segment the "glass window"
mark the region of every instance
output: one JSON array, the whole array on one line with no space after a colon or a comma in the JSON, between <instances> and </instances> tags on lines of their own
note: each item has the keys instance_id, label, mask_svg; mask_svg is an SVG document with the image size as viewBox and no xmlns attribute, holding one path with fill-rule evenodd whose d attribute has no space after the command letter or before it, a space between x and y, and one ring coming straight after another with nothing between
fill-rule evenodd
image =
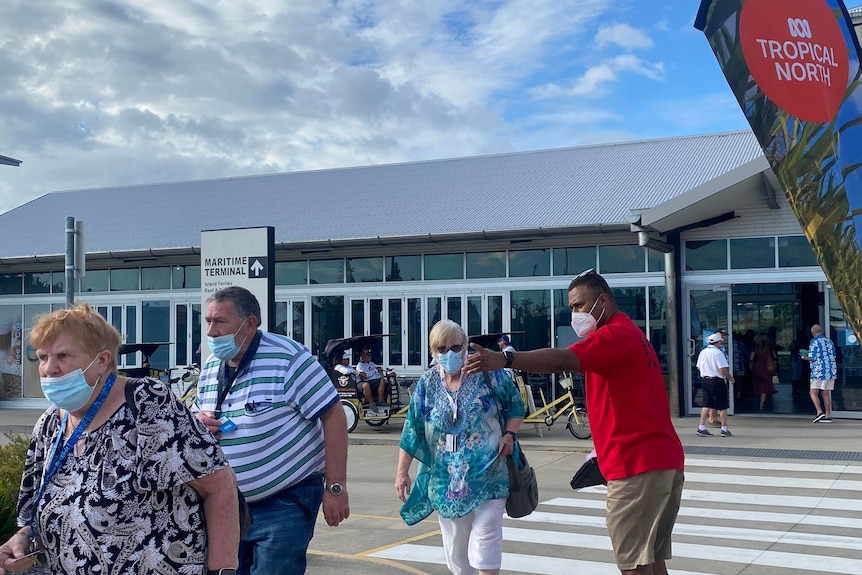
<instances>
[{"instance_id":1,"label":"glass window","mask_svg":"<svg viewBox=\"0 0 862 575\"><path fill-rule=\"evenodd\" d=\"M347 258L347 283L376 282L382 282L384 273L384 261L382 257L377 257L373 258Z\"/></svg>"},{"instance_id":2,"label":"glass window","mask_svg":"<svg viewBox=\"0 0 862 575\"><path fill-rule=\"evenodd\" d=\"M596 261L596 246L589 247L567 248L555 248L553 251L553 272L555 276L560 276L573 277L585 270L597 268Z\"/></svg>"},{"instance_id":3,"label":"glass window","mask_svg":"<svg viewBox=\"0 0 862 575\"><path fill-rule=\"evenodd\" d=\"M767 238L742 238L730 240L731 269L771 268L775 268L775 238L769 237Z\"/></svg>"},{"instance_id":4,"label":"glass window","mask_svg":"<svg viewBox=\"0 0 862 575\"><path fill-rule=\"evenodd\" d=\"M311 324L312 336L312 353L318 357L319 361L326 361L324 355L326 343L331 339L344 337L344 296L319 296L311 298L312 310Z\"/></svg>"},{"instance_id":5,"label":"glass window","mask_svg":"<svg viewBox=\"0 0 862 575\"><path fill-rule=\"evenodd\" d=\"M175 362L177 366L185 365L189 365L188 342L187 334L188 326L188 304L179 304L175 306L176 318L176 327L174 339L175 345Z\"/></svg>"},{"instance_id":6,"label":"glass window","mask_svg":"<svg viewBox=\"0 0 862 575\"><path fill-rule=\"evenodd\" d=\"M308 282L308 260L287 262L275 262L275 281L276 285L306 285Z\"/></svg>"},{"instance_id":7,"label":"glass window","mask_svg":"<svg viewBox=\"0 0 862 575\"><path fill-rule=\"evenodd\" d=\"M645 287L627 287L625 288L611 288L619 310L627 315L646 333L646 312Z\"/></svg>"},{"instance_id":8,"label":"glass window","mask_svg":"<svg viewBox=\"0 0 862 575\"><path fill-rule=\"evenodd\" d=\"M497 296L488 296L488 333L498 333L503 331L503 298L502 294Z\"/></svg>"},{"instance_id":9,"label":"glass window","mask_svg":"<svg viewBox=\"0 0 862 575\"><path fill-rule=\"evenodd\" d=\"M155 268L141 268L141 290L171 289L171 267L157 267Z\"/></svg>"},{"instance_id":10,"label":"glass window","mask_svg":"<svg viewBox=\"0 0 862 575\"><path fill-rule=\"evenodd\" d=\"M423 352L422 349L422 343L421 298L407 298L407 329L408 365L415 366L422 365Z\"/></svg>"},{"instance_id":11,"label":"glass window","mask_svg":"<svg viewBox=\"0 0 862 575\"><path fill-rule=\"evenodd\" d=\"M82 292L108 292L109 270L100 270L90 271L88 270L83 278L82 287Z\"/></svg>"},{"instance_id":12,"label":"glass window","mask_svg":"<svg viewBox=\"0 0 862 575\"><path fill-rule=\"evenodd\" d=\"M389 353L388 364L393 365L403 365L403 352L402 331L401 327L402 321L401 308L402 310L402 299L388 299L388 310L389 324L388 333L390 334L389 341Z\"/></svg>"},{"instance_id":13,"label":"glass window","mask_svg":"<svg viewBox=\"0 0 862 575\"><path fill-rule=\"evenodd\" d=\"M22 354L28 354L22 344L22 334L22 305L0 305L0 397L17 399L23 397L23 384L21 376L22 362ZM42 312L46 311L45 304L39 304ZM17 274L19 285L21 282L21 275Z\"/></svg>"},{"instance_id":14,"label":"glass window","mask_svg":"<svg viewBox=\"0 0 862 575\"><path fill-rule=\"evenodd\" d=\"M385 259L385 265L386 281L417 281L421 280L421 256L416 255L410 256L387 256Z\"/></svg>"},{"instance_id":15,"label":"glass window","mask_svg":"<svg viewBox=\"0 0 862 575\"><path fill-rule=\"evenodd\" d=\"M447 318L461 325L462 325L462 298L459 296L447 297Z\"/></svg>"},{"instance_id":16,"label":"glass window","mask_svg":"<svg viewBox=\"0 0 862 575\"><path fill-rule=\"evenodd\" d=\"M518 350L529 350L542 348L550 346L551 309L550 290L511 290L511 319L512 345Z\"/></svg>"},{"instance_id":17,"label":"glass window","mask_svg":"<svg viewBox=\"0 0 862 575\"><path fill-rule=\"evenodd\" d=\"M291 337L297 342L305 344L305 302L301 301L295 301L292 303L293 317L293 333Z\"/></svg>"},{"instance_id":18,"label":"glass window","mask_svg":"<svg viewBox=\"0 0 862 575\"><path fill-rule=\"evenodd\" d=\"M509 251L509 277L541 277L550 275L550 250L546 249L532 250Z\"/></svg>"},{"instance_id":19,"label":"glass window","mask_svg":"<svg viewBox=\"0 0 862 575\"><path fill-rule=\"evenodd\" d=\"M192 289L201 287L200 270L200 266L174 266L172 269L172 285L173 289Z\"/></svg>"},{"instance_id":20,"label":"glass window","mask_svg":"<svg viewBox=\"0 0 862 575\"><path fill-rule=\"evenodd\" d=\"M110 291L131 291L140 289L140 268L134 268L132 269L110 269Z\"/></svg>"},{"instance_id":21,"label":"glass window","mask_svg":"<svg viewBox=\"0 0 862 575\"><path fill-rule=\"evenodd\" d=\"M309 263L310 284L332 284L344 282L344 259L333 259L331 260L311 260Z\"/></svg>"},{"instance_id":22,"label":"glass window","mask_svg":"<svg viewBox=\"0 0 862 575\"><path fill-rule=\"evenodd\" d=\"M459 253L457 254L447 254L425 255L424 258L425 267L424 272L425 276L425 280L439 280L464 279L464 254Z\"/></svg>"},{"instance_id":23,"label":"glass window","mask_svg":"<svg viewBox=\"0 0 862 575\"><path fill-rule=\"evenodd\" d=\"M466 275L467 279L482 278L506 278L506 252L481 252L479 253L466 253Z\"/></svg>"},{"instance_id":24,"label":"glass window","mask_svg":"<svg viewBox=\"0 0 862 575\"><path fill-rule=\"evenodd\" d=\"M142 303L142 342L169 342L171 337L170 326L170 318L171 306L170 301L165 300L161 301L148 301ZM170 346L166 345L160 347L150 358L150 368L164 370L169 368L169 362Z\"/></svg>"},{"instance_id":25,"label":"glass window","mask_svg":"<svg viewBox=\"0 0 862 575\"><path fill-rule=\"evenodd\" d=\"M52 272L52 293L64 293L65 283L65 272Z\"/></svg>"},{"instance_id":26,"label":"glass window","mask_svg":"<svg viewBox=\"0 0 862 575\"><path fill-rule=\"evenodd\" d=\"M727 242L724 238L719 240L707 240L685 241L685 269L688 271L707 270L716 270L727 269Z\"/></svg>"},{"instance_id":27,"label":"glass window","mask_svg":"<svg viewBox=\"0 0 862 575\"><path fill-rule=\"evenodd\" d=\"M20 366L23 372L22 385L24 398L40 398L44 397L41 387L38 369L39 364L35 356L35 350L30 345L25 336L21 342L21 347L24 351L21 355ZM24 306L23 325L23 333L26 334L40 316L51 311L49 304L28 304ZM8 384L14 382L14 375L9 372L7 364L7 370L0 369L0 374L6 370L6 378L12 378L11 381L7 379ZM12 365L13 371L17 357L11 355ZM0 326L2 326L2 314L0 314ZM2 339L2 329L0 329L0 339ZM5 376L0 375L0 380ZM16 349L13 344L13 351ZM5 393L0 393L5 396Z\"/></svg>"},{"instance_id":28,"label":"glass window","mask_svg":"<svg viewBox=\"0 0 862 575\"><path fill-rule=\"evenodd\" d=\"M0 274L0 295L18 295L23 293L23 274L17 273L19 274Z\"/></svg>"},{"instance_id":29,"label":"glass window","mask_svg":"<svg viewBox=\"0 0 862 575\"><path fill-rule=\"evenodd\" d=\"M648 272L661 272L665 271L665 254L655 250L647 249L648 268Z\"/></svg>"},{"instance_id":30,"label":"glass window","mask_svg":"<svg viewBox=\"0 0 862 575\"><path fill-rule=\"evenodd\" d=\"M779 267L789 267L818 266L819 264L815 254L809 242L805 236L782 236L778 238L778 248Z\"/></svg>"},{"instance_id":31,"label":"glass window","mask_svg":"<svg viewBox=\"0 0 862 575\"><path fill-rule=\"evenodd\" d=\"M644 248L636 245L624 245L620 246L599 246L599 254L600 274L615 273L643 273L645 268Z\"/></svg>"},{"instance_id":32,"label":"glass window","mask_svg":"<svg viewBox=\"0 0 862 575\"><path fill-rule=\"evenodd\" d=\"M50 272L44 273L24 273L24 293L29 294L50 293L52 277Z\"/></svg>"},{"instance_id":33,"label":"glass window","mask_svg":"<svg viewBox=\"0 0 862 575\"><path fill-rule=\"evenodd\" d=\"M578 338L571 326L571 312L568 301L568 289L553 289L554 307L555 328L554 341L554 347L561 348L567 347L581 338Z\"/></svg>"},{"instance_id":34,"label":"glass window","mask_svg":"<svg viewBox=\"0 0 862 575\"><path fill-rule=\"evenodd\" d=\"M664 371L668 371L667 358L667 307L666 288L663 286L652 286L648 288L649 292L649 339L655 350Z\"/></svg>"}]
</instances>

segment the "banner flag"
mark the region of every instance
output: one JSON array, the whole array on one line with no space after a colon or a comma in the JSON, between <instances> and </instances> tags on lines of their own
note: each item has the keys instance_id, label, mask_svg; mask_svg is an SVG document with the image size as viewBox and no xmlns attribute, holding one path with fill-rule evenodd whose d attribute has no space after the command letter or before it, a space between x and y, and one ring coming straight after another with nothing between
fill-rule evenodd
<instances>
[{"instance_id":1,"label":"banner flag","mask_svg":"<svg viewBox=\"0 0 862 575\"><path fill-rule=\"evenodd\" d=\"M858 337L862 332L862 229L855 226L862 216L862 89L858 38L842 0L702 0L694 26L705 33L729 84L812 247L845 313L845 318Z\"/></svg>"}]
</instances>

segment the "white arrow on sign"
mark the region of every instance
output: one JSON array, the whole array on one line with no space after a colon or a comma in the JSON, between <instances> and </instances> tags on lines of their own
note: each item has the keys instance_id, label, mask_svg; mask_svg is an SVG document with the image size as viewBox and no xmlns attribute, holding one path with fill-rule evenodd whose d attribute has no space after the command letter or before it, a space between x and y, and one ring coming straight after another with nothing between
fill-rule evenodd
<instances>
[{"instance_id":1,"label":"white arrow on sign","mask_svg":"<svg viewBox=\"0 0 862 575\"><path fill-rule=\"evenodd\" d=\"M260 262L259 260L255 260L251 267L251 271L255 273L253 274L258 277L260 276L260 272L264 269L264 267Z\"/></svg>"}]
</instances>

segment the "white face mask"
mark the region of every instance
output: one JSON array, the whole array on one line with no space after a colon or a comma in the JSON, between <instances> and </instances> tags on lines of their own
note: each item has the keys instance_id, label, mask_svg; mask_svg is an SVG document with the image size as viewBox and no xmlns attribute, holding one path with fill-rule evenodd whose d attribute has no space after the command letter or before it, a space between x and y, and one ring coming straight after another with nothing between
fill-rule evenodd
<instances>
[{"instance_id":1,"label":"white face mask","mask_svg":"<svg viewBox=\"0 0 862 575\"><path fill-rule=\"evenodd\" d=\"M597 319L591 314L598 302L598 297L589 312L572 312L572 316L571 325L573 329L579 337L585 337L594 332L597 327ZM604 307L600 316L599 315L599 320L602 318L605 310Z\"/></svg>"}]
</instances>

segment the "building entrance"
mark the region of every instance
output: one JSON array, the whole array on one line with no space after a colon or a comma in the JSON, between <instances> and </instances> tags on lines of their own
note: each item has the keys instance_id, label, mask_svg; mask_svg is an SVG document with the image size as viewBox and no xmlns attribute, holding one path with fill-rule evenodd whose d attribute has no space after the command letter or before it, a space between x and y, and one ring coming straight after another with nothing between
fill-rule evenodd
<instances>
[{"instance_id":1,"label":"building entrance","mask_svg":"<svg viewBox=\"0 0 862 575\"><path fill-rule=\"evenodd\" d=\"M801 283L749 284L731 285L730 322L732 353L732 365L737 383L734 387L735 413L809 414L813 410L808 391L809 371L807 362L801 360L798 351L809 346L811 325L824 322L824 294L818 282ZM774 352L778 360L778 373L769 380L762 367L769 350ZM754 353L754 367L749 359Z\"/></svg>"}]
</instances>

